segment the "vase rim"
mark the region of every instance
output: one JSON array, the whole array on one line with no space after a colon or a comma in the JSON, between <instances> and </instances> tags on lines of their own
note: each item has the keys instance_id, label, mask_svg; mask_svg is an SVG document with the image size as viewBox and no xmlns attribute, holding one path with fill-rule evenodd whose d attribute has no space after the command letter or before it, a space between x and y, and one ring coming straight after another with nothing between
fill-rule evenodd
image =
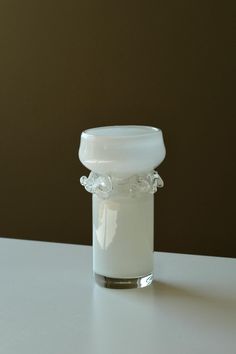
<instances>
[{"instance_id":1,"label":"vase rim","mask_svg":"<svg viewBox=\"0 0 236 354\"><path fill-rule=\"evenodd\" d=\"M114 125L112 126L103 126L92 128L87 129L82 132L83 137L89 139L119 139L136 138L140 138L149 136L155 134L159 134L161 133L161 129L152 126L140 125Z\"/></svg>"}]
</instances>

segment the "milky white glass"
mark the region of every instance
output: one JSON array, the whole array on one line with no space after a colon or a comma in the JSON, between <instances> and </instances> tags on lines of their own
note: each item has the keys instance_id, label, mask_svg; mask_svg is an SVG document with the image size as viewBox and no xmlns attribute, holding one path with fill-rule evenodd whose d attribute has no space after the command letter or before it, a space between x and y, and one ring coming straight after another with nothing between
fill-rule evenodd
<instances>
[{"instance_id":1,"label":"milky white glass","mask_svg":"<svg viewBox=\"0 0 236 354\"><path fill-rule=\"evenodd\" d=\"M163 187L163 181L154 169L162 162L165 156L165 148L161 130L153 127L124 125L122 126L111 126L88 129L82 133L79 154L80 161L91 171L89 177L81 176L81 183L87 191L93 194L93 268L97 282L106 287L121 288L142 287L151 284L153 268L154 202L154 194L158 187Z\"/></svg>"}]
</instances>

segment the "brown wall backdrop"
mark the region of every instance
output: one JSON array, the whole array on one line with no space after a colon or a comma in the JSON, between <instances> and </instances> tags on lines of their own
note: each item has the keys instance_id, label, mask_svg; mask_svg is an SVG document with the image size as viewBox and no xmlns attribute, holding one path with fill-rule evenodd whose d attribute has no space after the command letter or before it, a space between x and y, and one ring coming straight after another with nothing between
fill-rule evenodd
<instances>
[{"instance_id":1,"label":"brown wall backdrop","mask_svg":"<svg viewBox=\"0 0 236 354\"><path fill-rule=\"evenodd\" d=\"M233 2L173 0L167 1L132 1L76 0L58 1L2 0L0 7L0 236L85 244L91 244L91 197L79 184L80 175L89 173L81 165L77 157L77 153L81 131L89 127L118 124L142 124L160 127L163 131L167 150L166 158L158 171L165 181L165 187L156 196L156 220L155 249L163 251L229 256L236 257L235 228L235 152L234 148L235 130L233 111L233 52L235 48L232 31L233 27Z\"/></svg>"}]
</instances>

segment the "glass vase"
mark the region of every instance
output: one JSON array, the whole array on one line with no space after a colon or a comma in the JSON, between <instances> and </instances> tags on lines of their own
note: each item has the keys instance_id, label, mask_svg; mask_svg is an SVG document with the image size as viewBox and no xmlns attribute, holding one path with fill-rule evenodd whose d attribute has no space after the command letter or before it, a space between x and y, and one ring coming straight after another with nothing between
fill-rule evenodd
<instances>
[{"instance_id":1,"label":"glass vase","mask_svg":"<svg viewBox=\"0 0 236 354\"><path fill-rule=\"evenodd\" d=\"M112 288L127 288L144 287L151 284L153 277L154 210L154 193L163 186L163 182L158 173L154 170L163 160L165 156L165 148L161 130L153 127L143 126L132 126L113 126L88 129L82 133L79 154L80 161L91 171L88 177L83 176L80 181L87 191L92 193L93 233L93 269L96 281L102 286Z\"/></svg>"}]
</instances>

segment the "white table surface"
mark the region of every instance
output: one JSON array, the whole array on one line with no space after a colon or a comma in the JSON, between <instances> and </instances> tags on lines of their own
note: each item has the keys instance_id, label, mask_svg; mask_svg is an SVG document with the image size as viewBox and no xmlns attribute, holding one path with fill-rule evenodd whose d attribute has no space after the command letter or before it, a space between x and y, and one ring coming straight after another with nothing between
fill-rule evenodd
<instances>
[{"instance_id":1,"label":"white table surface","mask_svg":"<svg viewBox=\"0 0 236 354\"><path fill-rule=\"evenodd\" d=\"M102 288L94 283L92 273L92 248L88 246L80 246L31 241L16 240L1 238L0 243L0 354L88 354L92 353L105 354L147 354L151 353L164 354L193 354L197 353L208 354L212 353L227 354L236 354L236 259L164 253L155 253L155 280L152 286L143 289L115 290Z\"/></svg>"}]
</instances>

